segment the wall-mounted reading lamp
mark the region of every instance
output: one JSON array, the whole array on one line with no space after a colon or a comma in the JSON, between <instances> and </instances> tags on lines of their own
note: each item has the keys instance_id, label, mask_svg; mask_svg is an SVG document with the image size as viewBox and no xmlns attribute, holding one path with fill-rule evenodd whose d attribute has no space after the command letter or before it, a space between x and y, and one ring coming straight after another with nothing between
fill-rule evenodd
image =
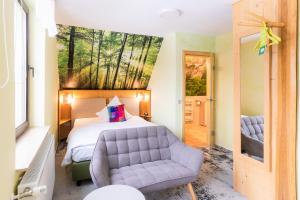
<instances>
[{"instance_id":1,"label":"wall-mounted reading lamp","mask_svg":"<svg viewBox=\"0 0 300 200\"><path fill-rule=\"evenodd\" d=\"M75 100L72 94L67 94L69 95L61 95L60 98L60 104L73 104Z\"/></svg>"},{"instance_id":2,"label":"wall-mounted reading lamp","mask_svg":"<svg viewBox=\"0 0 300 200\"><path fill-rule=\"evenodd\" d=\"M142 101L148 101L149 99L149 95L147 94L142 93L138 93L137 92L136 97L139 102Z\"/></svg>"},{"instance_id":3,"label":"wall-mounted reading lamp","mask_svg":"<svg viewBox=\"0 0 300 200\"><path fill-rule=\"evenodd\" d=\"M141 93L137 93L136 96L136 98L139 102L143 100L144 99L144 95Z\"/></svg>"}]
</instances>

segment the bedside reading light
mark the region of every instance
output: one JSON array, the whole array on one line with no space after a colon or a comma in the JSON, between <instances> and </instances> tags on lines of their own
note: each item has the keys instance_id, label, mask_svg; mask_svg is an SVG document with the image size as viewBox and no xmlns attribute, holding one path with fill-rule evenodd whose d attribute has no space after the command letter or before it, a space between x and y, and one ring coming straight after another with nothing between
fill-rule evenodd
<instances>
[{"instance_id":1,"label":"bedside reading light","mask_svg":"<svg viewBox=\"0 0 300 200\"><path fill-rule=\"evenodd\" d=\"M69 94L67 97L67 104L73 104L74 103L74 99L73 95Z\"/></svg>"},{"instance_id":2,"label":"bedside reading light","mask_svg":"<svg viewBox=\"0 0 300 200\"><path fill-rule=\"evenodd\" d=\"M137 98L138 102L142 101L144 99L144 95L140 93L137 93L136 96L136 100Z\"/></svg>"},{"instance_id":3,"label":"bedside reading light","mask_svg":"<svg viewBox=\"0 0 300 200\"><path fill-rule=\"evenodd\" d=\"M59 99L59 103L62 104L64 103L64 95L60 95Z\"/></svg>"},{"instance_id":4,"label":"bedside reading light","mask_svg":"<svg viewBox=\"0 0 300 200\"><path fill-rule=\"evenodd\" d=\"M139 93L136 94L136 98L139 102L142 101L149 101L149 96L150 98L149 94Z\"/></svg>"},{"instance_id":5,"label":"bedside reading light","mask_svg":"<svg viewBox=\"0 0 300 200\"><path fill-rule=\"evenodd\" d=\"M60 104L73 104L75 100L72 94L67 94L69 95L61 95L59 100L60 102Z\"/></svg>"},{"instance_id":6,"label":"bedside reading light","mask_svg":"<svg viewBox=\"0 0 300 200\"><path fill-rule=\"evenodd\" d=\"M144 101L149 101L149 94L144 94Z\"/></svg>"}]
</instances>

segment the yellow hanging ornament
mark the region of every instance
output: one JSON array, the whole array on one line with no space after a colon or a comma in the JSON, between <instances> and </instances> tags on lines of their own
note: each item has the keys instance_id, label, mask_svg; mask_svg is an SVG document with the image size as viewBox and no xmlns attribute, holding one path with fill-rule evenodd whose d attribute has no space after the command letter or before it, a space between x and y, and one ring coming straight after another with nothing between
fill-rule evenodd
<instances>
[{"instance_id":1,"label":"yellow hanging ornament","mask_svg":"<svg viewBox=\"0 0 300 200\"><path fill-rule=\"evenodd\" d=\"M256 45L255 49L258 50L259 55L263 55L265 52L266 48L272 45L275 45L280 43L281 42L281 38L273 33L271 28L267 26L266 22L263 22L263 25L260 34L260 38Z\"/></svg>"}]
</instances>

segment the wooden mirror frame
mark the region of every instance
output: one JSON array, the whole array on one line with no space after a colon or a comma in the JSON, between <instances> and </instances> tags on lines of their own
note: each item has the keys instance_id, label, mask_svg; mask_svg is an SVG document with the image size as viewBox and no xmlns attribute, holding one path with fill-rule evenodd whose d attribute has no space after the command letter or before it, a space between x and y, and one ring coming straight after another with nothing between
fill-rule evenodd
<instances>
[{"instance_id":1,"label":"wooden mirror frame","mask_svg":"<svg viewBox=\"0 0 300 200\"><path fill-rule=\"evenodd\" d=\"M264 82L265 86L264 91L264 148L264 158L263 162L250 157L242 153L241 148L241 116L241 78L240 80L241 72L241 44L242 38L254 35L260 32L259 29L250 32L248 31L239 33L237 38L235 42L237 47L235 56L234 60L235 64L236 62L234 71L235 75L235 79L234 80L235 84L234 88L235 110L234 122L235 121L234 133L235 143L234 147L240 159L244 160L244 162L250 163L257 167L263 168L268 171L272 170L271 169L271 137L272 133L271 128L271 116L272 118L271 112L272 108L271 95L271 52L271 48L267 48L265 54L260 56L264 56L264 66L265 70L264 77Z\"/></svg>"}]
</instances>

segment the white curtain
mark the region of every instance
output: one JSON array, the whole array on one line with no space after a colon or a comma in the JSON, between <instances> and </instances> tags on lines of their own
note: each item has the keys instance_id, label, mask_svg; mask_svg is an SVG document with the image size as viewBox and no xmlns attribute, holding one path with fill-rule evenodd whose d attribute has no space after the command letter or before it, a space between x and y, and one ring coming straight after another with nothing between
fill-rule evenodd
<instances>
[{"instance_id":1,"label":"white curtain","mask_svg":"<svg viewBox=\"0 0 300 200\"><path fill-rule=\"evenodd\" d=\"M49 37L55 37L58 32L57 31L55 19L55 0L36 0L37 4L37 8L36 13L37 17L41 23L44 28L47 29Z\"/></svg>"}]
</instances>

